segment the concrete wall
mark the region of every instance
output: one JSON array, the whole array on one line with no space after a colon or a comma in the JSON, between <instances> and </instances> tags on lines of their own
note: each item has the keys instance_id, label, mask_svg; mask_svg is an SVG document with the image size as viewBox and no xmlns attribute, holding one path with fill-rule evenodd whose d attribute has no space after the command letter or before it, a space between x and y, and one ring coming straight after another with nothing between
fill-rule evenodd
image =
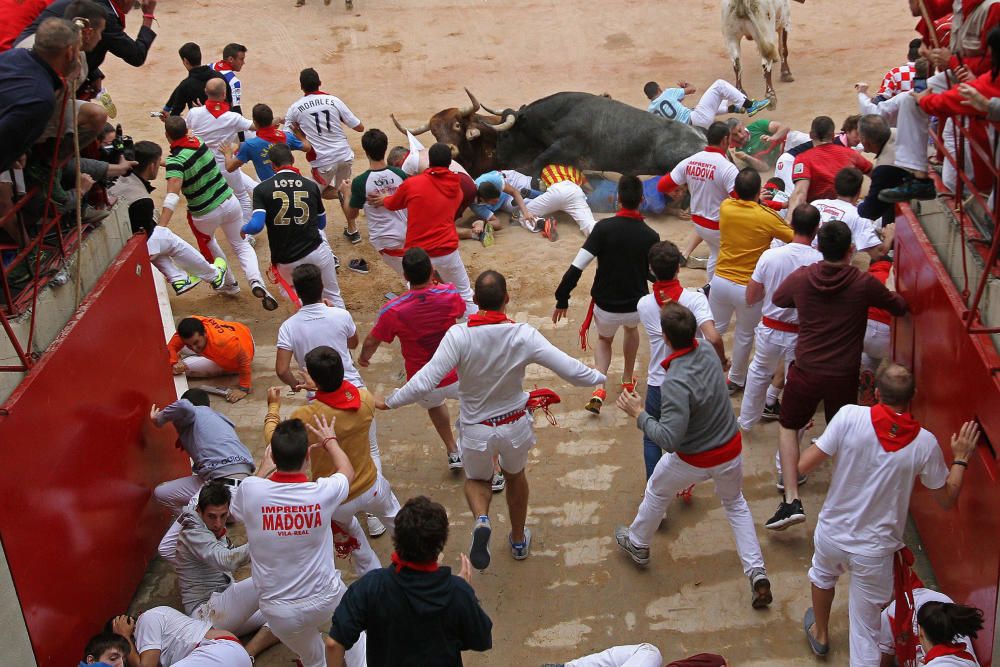
<instances>
[{"instance_id":1,"label":"concrete wall","mask_svg":"<svg viewBox=\"0 0 1000 667\"><path fill-rule=\"evenodd\" d=\"M78 267L82 273L81 302L115 259L132 234L127 214L127 207L120 201L101 225L86 238L82 246L70 259L62 271L66 278L64 283L56 286L52 282L40 292L36 309L35 333L30 352L42 353L50 346L76 311L76 284ZM23 373L0 373L0 407L23 379ZM20 365L19 360L7 335L0 328L0 365ZM11 323L22 349L26 348L31 322L31 313L27 312Z\"/></svg>"}]
</instances>

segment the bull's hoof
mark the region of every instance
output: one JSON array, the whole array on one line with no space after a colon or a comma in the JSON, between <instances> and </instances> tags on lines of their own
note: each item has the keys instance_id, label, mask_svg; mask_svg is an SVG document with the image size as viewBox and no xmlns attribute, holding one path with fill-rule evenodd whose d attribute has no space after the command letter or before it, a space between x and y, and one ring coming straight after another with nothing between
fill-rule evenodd
<instances>
[{"instance_id":1,"label":"bull's hoof","mask_svg":"<svg viewBox=\"0 0 1000 667\"><path fill-rule=\"evenodd\" d=\"M774 93L771 93L766 96L770 103L768 109L772 111L777 110L778 106L777 98Z\"/></svg>"},{"instance_id":2,"label":"bull's hoof","mask_svg":"<svg viewBox=\"0 0 1000 667\"><path fill-rule=\"evenodd\" d=\"M781 81L787 83L796 81L794 77L790 71L786 72L782 72L780 78Z\"/></svg>"}]
</instances>

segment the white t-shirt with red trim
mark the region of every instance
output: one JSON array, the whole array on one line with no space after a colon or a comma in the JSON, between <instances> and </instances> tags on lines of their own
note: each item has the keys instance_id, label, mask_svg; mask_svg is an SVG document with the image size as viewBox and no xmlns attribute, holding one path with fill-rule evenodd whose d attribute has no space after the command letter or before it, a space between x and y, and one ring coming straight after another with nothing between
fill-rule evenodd
<instances>
[{"instance_id":1,"label":"white t-shirt with red trim","mask_svg":"<svg viewBox=\"0 0 1000 667\"><path fill-rule=\"evenodd\" d=\"M810 203L819 210L821 217L820 226L834 220L842 221L850 228L852 235L852 241L857 251L863 251L881 244L881 240L875 232L875 222L859 215L856 205L837 199L819 199ZM817 239L813 240L813 247L817 247Z\"/></svg>"},{"instance_id":2,"label":"white t-shirt with red trim","mask_svg":"<svg viewBox=\"0 0 1000 667\"><path fill-rule=\"evenodd\" d=\"M881 614L881 622L878 639L879 650L883 653L889 655L895 655L895 648L891 620L895 613L896 604L893 600ZM949 603L954 602L951 598L943 593L925 588L915 588L913 592L914 604L914 611L912 623L912 631L915 638L918 634L917 613L924 604L931 601ZM955 643L964 644L969 653L974 655L971 639L963 634L956 637ZM918 665L924 664L924 652L922 644L916 643L916 656ZM978 665L978 660L975 664L965 661L956 664L963 665ZM940 663L936 661L929 664L952 664L946 662Z\"/></svg>"},{"instance_id":3,"label":"white t-shirt with red trim","mask_svg":"<svg viewBox=\"0 0 1000 667\"><path fill-rule=\"evenodd\" d=\"M205 637L206 633L212 628L211 622L192 618L170 607L160 606L148 610L140 615L136 623L134 638L136 649L139 654L148 650L161 650L159 663L166 666L172 665L188 656Z\"/></svg>"},{"instance_id":4,"label":"white t-shirt with red trim","mask_svg":"<svg viewBox=\"0 0 1000 667\"><path fill-rule=\"evenodd\" d=\"M293 122L298 123L316 154L316 158L310 161L311 166L321 169L330 167L337 163L353 160L354 154L348 142L343 126L354 128L361 124L360 119L356 117L343 101L333 95L318 93L304 96L290 106L285 116L286 126L290 127Z\"/></svg>"},{"instance_id":5,"label":"white t-shirt with red trim","mask_svg":"<svg viewBox=\"0 0 1000 667\"><path fill-rule=\"evenodd\" d=\"M772 299L773 294L785 279L798 268L809 265L822 260L822 253L807 244L793 242L766 250L759 259L750 279L762 285L764 289L762 316L792 324L798 324L797 308L781 308L773 304Z\"/></svg>"},{"instance_id":6,"label":"white t-shirt with red trim","mask_svg":"<svg viewBox=\"0 0 1000 667\"><path fill-rule=\"evenodd\" d=\"M895 452L887 452L878 441L871 417L871 407L848 405L841 408L815 443L819 449L834 459L834 468L827 495L819 515L816 530L847 553L881 558L890 555L904 546L903 537L909 504L916 476L929 489L939 489L947 482L948 470L936 438L923 428L912 442Z\"/></svg>"},{"instance_id":7,"label":"white t-shirt with red trim","mask_svg":"<svg viewBox=\"0 0 1000 667\"><path fill-rule=\"evenodd\" d=\"M349 490L348 478L340 472L309 483L305 475L288 474L278 472L269 479L254 477L245 478L231 504L232 517L245 524L251 558L252 575L261 602L288 602L305 599L341 588L343 583L334 563L334 550L331 521L333 513L347 497Z\"/></svg>"},{"instance_id":8,"label":"white t-shirt with red trim","mask_svg":"<svg viewBox=\"0 0 1000 667\"><path fill-rule=\"evenodd\" d=\"M710 147L683 160L670 172L670 179L677 185L687 184L691 196L690 211L693 218L697 217L714 223L717 230L721 202L729 197L734 188L739 169L719 150Z\"/></svg>"},{"instance_id":9,"label":"white t-shirt with red trim","mask_svg":"<svg viewBox=\"0 0 1000 667\"><path fill-rule=\"evenodd\" d=\"M660 365L673 350L663 336L660 318L661 308L653 294L648 294L638 300L637 309L640 320L648 336L650 347L650 357L648 369L647 385L660 387L665 379L666 371ZM700 328L706 321L714 321L707 296L695 290L686 288L681 293L676 302L689 309L695 316L697 327L696 338L704 340L704 336Z\"/></svg>"},{"instance_id":10,"label":"white t-shirt with red trim","mask_svg":"<svg viewBox=\"0 0 1000 667\"><path fill-rule=\"evenodd\" d=\"M207 107L202 106L193 108L189 110L185 119L190 132L204 143L214 154L219 155L222 144L229 142L234 138L237 133L249 130L252 125L252 121L235 112L227 111L216 117L211 114Z\"/></svg>"}]
</instances>

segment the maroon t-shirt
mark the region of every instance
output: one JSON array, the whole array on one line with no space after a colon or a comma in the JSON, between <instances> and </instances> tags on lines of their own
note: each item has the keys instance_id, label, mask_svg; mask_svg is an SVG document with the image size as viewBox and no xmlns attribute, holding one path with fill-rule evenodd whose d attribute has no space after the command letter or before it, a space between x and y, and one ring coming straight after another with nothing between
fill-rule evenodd
<instances>
[{"instance_id":1,"label":"maroon t-shirt","mask_svg":"<svg viewBox=\"0 0 1000 667\"><path fill-rule=\"evenodd\" d=\"M906 302L900 295L887 289L878 279L851 266L822 261L798 269L788 276L773 294L772 301L777 307L798 309L799 330L795 353L795 365L808 373L830 376L858 376L870 307L881 308L899 317L907 312Z\"/></svg>"}]
</instances>

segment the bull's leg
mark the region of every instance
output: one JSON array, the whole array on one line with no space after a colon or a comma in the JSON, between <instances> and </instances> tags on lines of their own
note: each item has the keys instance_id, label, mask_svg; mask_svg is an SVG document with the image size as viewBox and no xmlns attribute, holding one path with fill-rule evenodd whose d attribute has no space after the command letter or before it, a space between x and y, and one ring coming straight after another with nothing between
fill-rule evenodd
<instances>
[{"instance_id":1,"label":"bull's leg","mask_svg":"<svg viewBox=\"0 0 1000 667\"><path fill-rule=\"evenodd\" d=\"M788 30L785 28L778 28L779 47L779 51L781 63L781 76L780 80L783 82L794 82L794 77L790 69L788 62Z\"/></svg>"},{"instance_id":2,"label":"bull's leg","mask_svg":"<svg viewBox=\"0 0 1000 667\"><path fill-rule=\"evenodd\" d=\"M733 58L733 64L735 79L735 87L745 94L746 94L744 89L742 85L742 68L740 59L738 56Z\"/></svg>"},{"instance_id":3,"label":"bull's leg","mask_svg":"<svg viewBox=\"0 0 1000 667\"><path fill-rule=\"evenodd\" d=\"M766 61L762 67L765 81L766 96L770 101L769 109L773 110L777 110L777 97L773 86L772 77L772 65L774 64Z\"/></svg>"}]
</instances>

